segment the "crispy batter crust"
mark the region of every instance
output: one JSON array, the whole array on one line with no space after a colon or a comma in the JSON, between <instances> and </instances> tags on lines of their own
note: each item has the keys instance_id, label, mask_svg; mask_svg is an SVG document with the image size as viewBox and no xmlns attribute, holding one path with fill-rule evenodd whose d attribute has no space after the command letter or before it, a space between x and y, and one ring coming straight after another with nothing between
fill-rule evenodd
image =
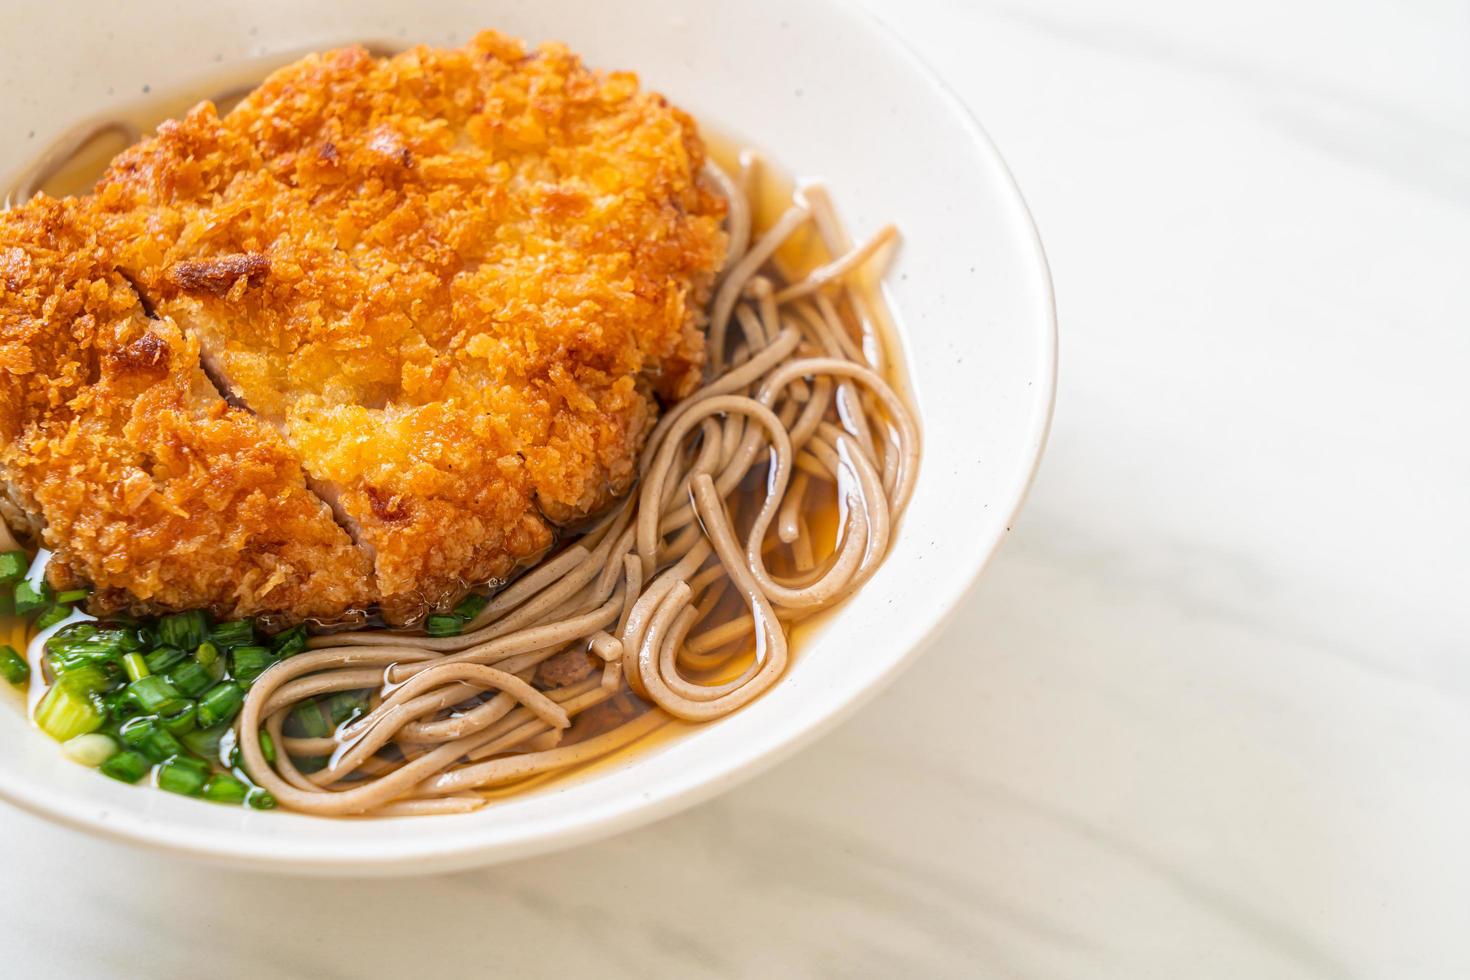
<instances>
[{"instance_id":1,"label":"crispy batter crust","mask_svg":"<svg viewBox=\"0 0 1470 980\"><path fill-rule=\"evenodd\" d=\"M114 255L87 224L89 216L76 202L41 199L0 216L0 472L24 507L45 517L44 543L55 552L50 575L57 584L92 583L99 609L130 608L140 612L201 606L226 616L282 611L301 617L334 615L355 601L370 568L319 500L307 491L297 459L273 429L250 414L227 406L200 371L198 346L169 321L146 318L133 289L114 269Z\"/></svg>"},{"instance_id":2,"label":"crispy batter crust","mask_svg":"<svg viewBox=\"0 0 1470 980\"><path fill-rule=\"evenodd\" d=\"M559 44L528 52L516 41L488 32L460 51L419 48L383 61L356 47L312 56L279 71L223 119L206 103L121 155L76 216L186 346L198 342L212 379L281 434L273 444L295 460L351 532L372 564L342 608L381 602L391 618L408 619L472 583L500 577L550 544L549 520L565 523L590 513L631 482L637 450L657 411L653 396L675 399L695 386L703 360L700 314L723 251L723 202L698 180L704 152L691 120L623 73L592 73ZM8 426L47 424L49 411L6 408ZM29 204L10 220L21 239L42 210ZM50 526L63 519L36 495ZM295 595L278 610L303 615ZM185 592L162 602L198 606Z\"/></svg>"}]
</instances>

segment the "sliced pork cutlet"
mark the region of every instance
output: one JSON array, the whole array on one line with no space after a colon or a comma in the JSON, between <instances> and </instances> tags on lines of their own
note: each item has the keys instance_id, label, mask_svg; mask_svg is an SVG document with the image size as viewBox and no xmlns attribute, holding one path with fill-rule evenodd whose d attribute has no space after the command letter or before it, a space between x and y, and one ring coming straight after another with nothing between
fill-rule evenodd
<instances>
[{"instance_id":1,"label":"sliced pork cutlet","mask_svg":"<svg viewBox=\"0 0 1470 980\"><path fill-rule=\"evenodd\" d=\"M225 390L279 428L321 493L373 558L379 598L390 620L407 620L472 584L500 578L550 545L553 524L583 519L631 484L639 448L662 399L678 398L697 384L703 360L700 314L724 249L723 202L701 179L704 151L691 121L627 75L593 73L559 45L530 52L500 35L486 33L461 50L416 49L384 61L356 47L309 57L278 72L222 120L207 103L118 158L97 191L97 206L123 254L123 265L158 307L200 339L212 373Z\"/></svg>"},{"instance_id":2,"label":"sliced pork cutlet","mask_svg":"<svg viewBox=\"0 0 1470 980\"><path fill-rule=\"evenodd\" d=\"M199 369L199 347L169 319L150 319L131 285L116 271L113 251L99 241L86 204L42 198L0 215L0 465L12 523L34 530L54 555L47 573L55 586L93 585L92 612L152 612L202 607L225 619L274 612L285 620L335 616L360 601L369 588L370 566L306 486L295 455L274 430L249 413L229 407Z\"/></svg>"}]
</instances>

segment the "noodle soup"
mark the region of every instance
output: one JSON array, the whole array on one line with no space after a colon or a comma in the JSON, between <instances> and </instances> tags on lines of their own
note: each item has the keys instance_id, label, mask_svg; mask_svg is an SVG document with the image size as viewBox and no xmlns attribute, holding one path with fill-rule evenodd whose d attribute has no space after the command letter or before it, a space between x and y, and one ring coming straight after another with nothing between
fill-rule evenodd
<instances>
[{"instance_id":1,"label":"noodle soup","mask_svg":"<svg viewBox=\"0 0 1470 980\"><path fill-rule=\"evenodd\" d=\"M186 795L326 815L397 815L460 812L586 769L737 710L779 681L802 636L861 587L882 560L916 477L919 435L887 337L891 322L873 273L897 238L889 227L854 245L820 183L799 189L759 157L716 140L705 176L727 201L729 249L708 309L708 362L702 388L665 408L639 458L637 483L582 533L564 533L547 554L510 581L472 590L429 616L422 629L269 630L182 614L158 620L70 624L47 646L31 642L37 620L11 617L3 623L17 652L28 650L33 711L47 732L68 742L69 754L129 782L143 777ZM103 721L46 724L44 700L64 702L67 663L101 644L126 672L73 699L75 714L91 704ZM58 153L11 190L20 199L32 188L75 190L103 163L98 139L76 137L70 144L80 155ZM95 134L126 133L177 111L180 99L162 96L117 126L94 125Z\"/></svg>"}]
</instances>

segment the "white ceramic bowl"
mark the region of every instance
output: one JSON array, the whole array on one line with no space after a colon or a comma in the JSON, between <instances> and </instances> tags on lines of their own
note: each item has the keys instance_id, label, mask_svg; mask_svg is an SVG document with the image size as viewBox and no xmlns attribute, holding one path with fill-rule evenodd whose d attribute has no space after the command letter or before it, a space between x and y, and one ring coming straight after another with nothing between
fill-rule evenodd
<instances>
[{"instance_id":1,"label":"white ceramic bowl","mask_svg":"<svg viewBox=\"0 0 1470 980\"><path fill-rule=\"evenodd\" d=\"M280 0L224 5L148 1L90 6L85 23L65 4L25 4L12 11L3 51L12 83L0 111L0 172L11 171L76 120L219 70L217 64L368 38L451 45L488 26L531 40L564 39L593 65L637 70L646 84L724 132L741 135L793 173L824 176L855 235L896 221L905 241L888 280L924 431L925 456L915 494L890 556L874 579L803 647L786 677L761 699L726 719L582 776L457 817L329 821L280 812L252 813L119 784L61 759L56 745L0 704L0 794L17 805L87 831L244 867L311 873L407 873L466 867L565 847L653 820L712 796L788 755L856 709L907 664L959 603L1004 536L1028 488L1046 438L1054 392L1055 322L1048 274L1036 231L1000 156L965 109L897 40L864 14L834 0L747 0L740 4L678 0L478 0L474 2L311 4Z\"/></svg>"}]
</instances>

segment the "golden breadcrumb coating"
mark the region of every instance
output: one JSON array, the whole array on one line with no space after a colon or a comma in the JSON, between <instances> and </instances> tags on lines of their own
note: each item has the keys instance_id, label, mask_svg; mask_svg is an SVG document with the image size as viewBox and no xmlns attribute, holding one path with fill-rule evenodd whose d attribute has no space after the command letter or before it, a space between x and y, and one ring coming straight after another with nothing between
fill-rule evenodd
<instances>
[{"instance_id":1,"label":"golden breadcrumb coating","mask_svg":"<svg viewBox=\"0 0 1470 980\"><path fill-rule=\"evenodd\" d=\"M87 225L90 216L73 202L40 199L0 217L0 469L15 505L45 517L44 543L55 552L49 571L55 584L91 583L100 609L129 608L141 612L204 606L222 617L288 610L296 617L336 615L356 599L370 569L319 499L306 490L297 458L268 424L226 404L199 369L199 348L170 321L148 319L129 283L115 271L115 257Z\"/></svg>"},{"instance_id":2,"label":"golden breadcrumb coating","mask_svg":"<svg viewBox=\"0 0 1470 980\"><path fill-rule=\"evenodd\" d=\"M696 386L703 362L702 310L725 247L722 200L700 178L705 154L692 121L626 74L592 72L560 44L528 52L516 41L487 31L458 51L418 48L384 60L355 47L311 56L277 72L222 119L207 102L121 155L76 214L165 324L180 355L196 343L205 369L223 392L281 435L271 444L289 455L359 544L336 546L369 566L338 610L380 603L391 620L411 619L471 584L503 577L551 543L551 526L588 516L631 484L638 450L662 400L678 398ZM276 611L307 616L295 591ZM48 413L18 413L18 428L45 423ZM163 604L200 605L183 592ZM58 523L37 495L47 526ZM7 474L26 493L28 480Z\"/></svg>"}]
</instances>

